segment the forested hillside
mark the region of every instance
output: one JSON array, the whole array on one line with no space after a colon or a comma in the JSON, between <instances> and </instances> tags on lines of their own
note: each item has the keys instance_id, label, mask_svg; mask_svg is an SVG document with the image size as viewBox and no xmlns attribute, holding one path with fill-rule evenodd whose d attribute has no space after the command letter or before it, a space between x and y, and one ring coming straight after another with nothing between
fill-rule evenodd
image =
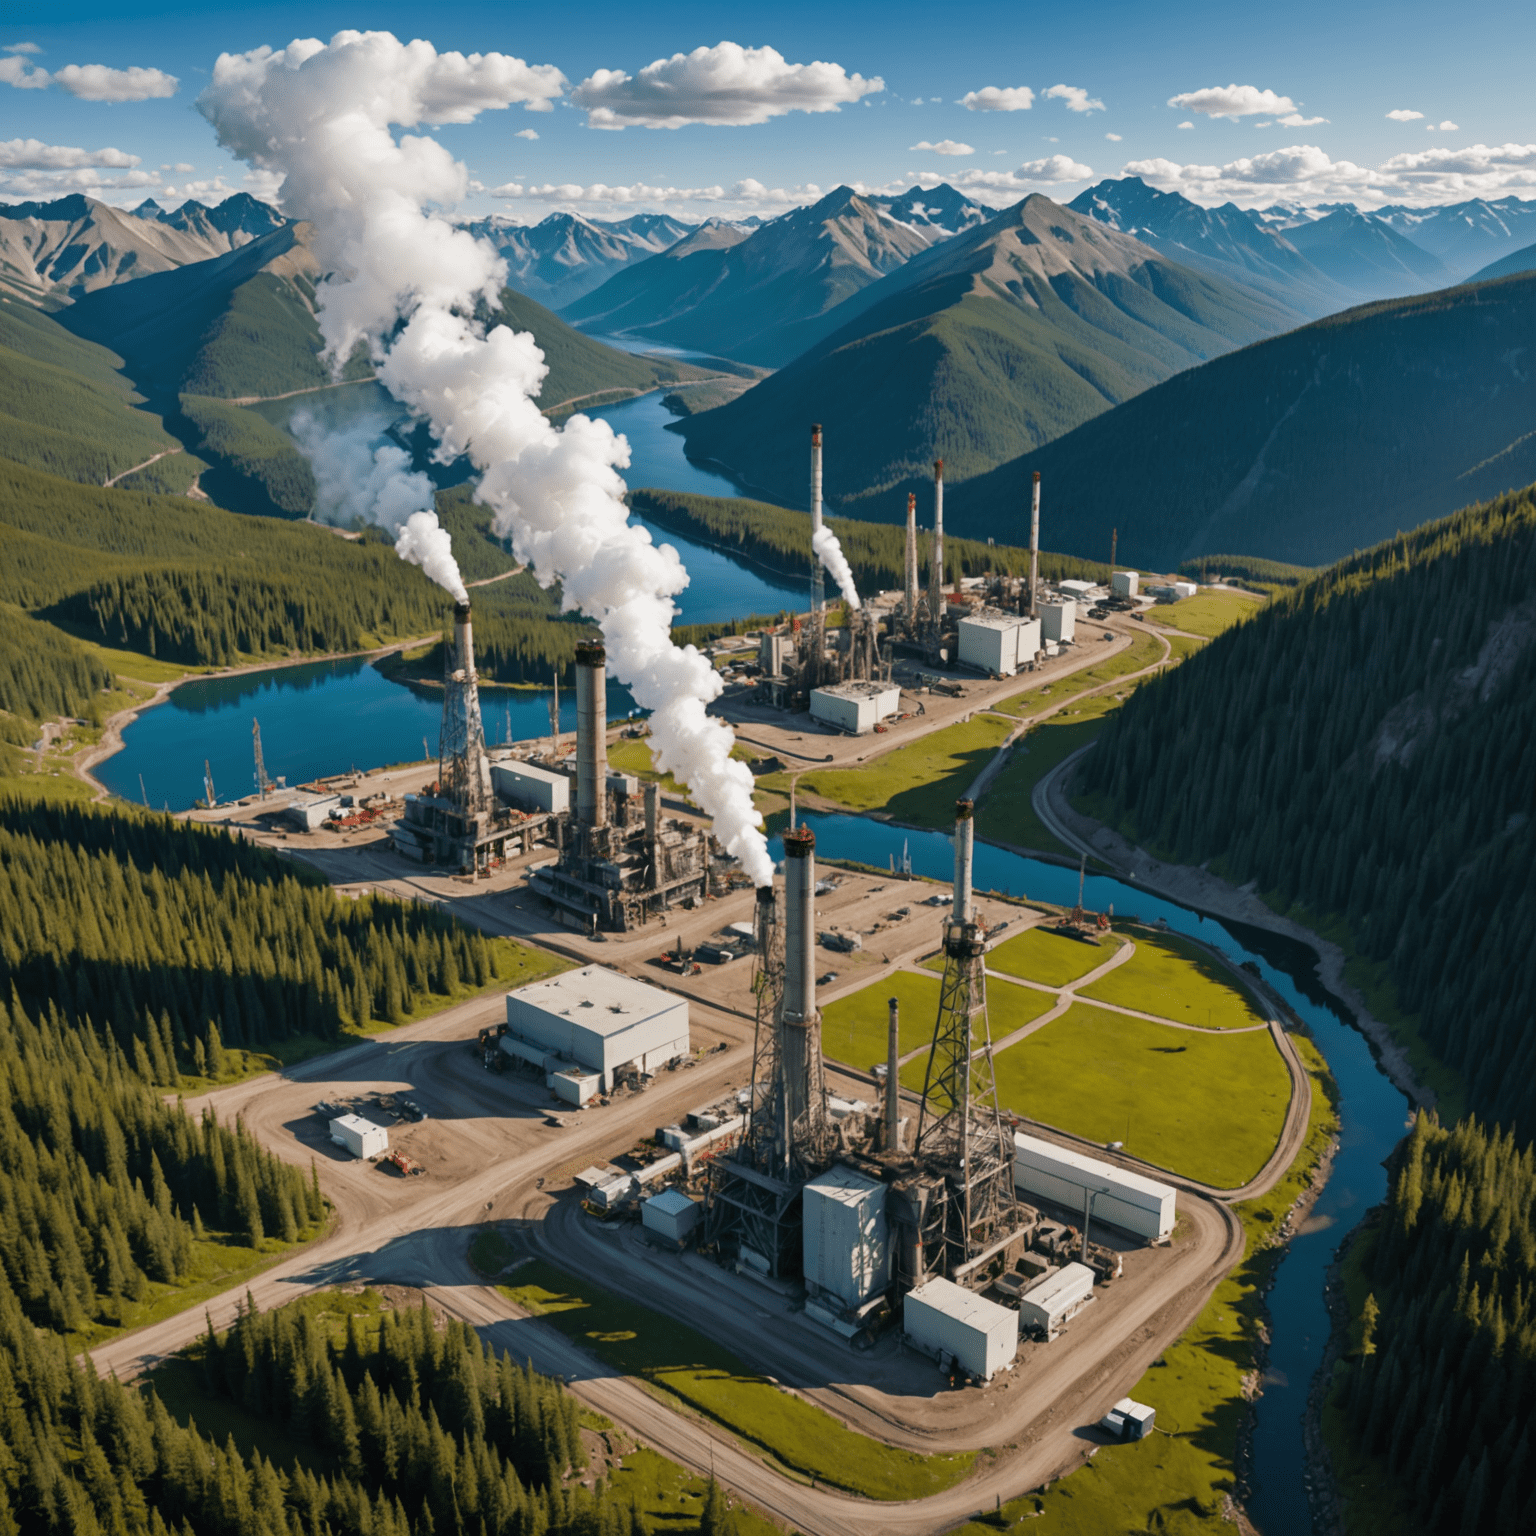
<instances>
[{"instance_id":1,"label":"forested hillside","mask_svg":"<svg viewBox=\"0 0 1536 1536\"><path fill-rule=\"evenodd\" d=\"M1421 1530L1476 1536L1524 1536L1536 1528L1536 1236L1536 1153L1513 1137L1466 1122L1449 1131L1421 1115L1394 1157L1391 1190L1379 1221L1355 1240L1365 1245L1363 1273L1372 1290L1363 1310L1359 1350L1336 1383L1335 1395L1358 1445L1385 1464L1391 1496Z\"/></svg>"},{"instance_id":2,"label":"forested hillside","mask_svg":"<svg viewBox=\"0 0 1536 1536\"><path fill-rule=\"evenodd\" d=\"M1536 273L1357 308L1191 368L1027 454L955 488L946 509L957 531L977 532L1015 515L1019 485L1042 472L1057 545L1079 553L1107 548L1111 529L1119 527L1121 559L1160 570L1220 549L1311 565L1327 563L1455 510L1474 498L1494 496L1536 480L1536 375L1521 359L1536 352Z\"/></svg>"},{"instance_id":3,"label":"forested hillside","mask_svg":"<svg viewBox=\"0 0 1536 1536\"><path fill-rule=\"evenodd\" d=\"M1275 906L1342 923L1359 954L1385 967L1398 1002L1431 1052L1465 1081L1471 1109L1529 1137L1536 1128L1536 952L1536 694L1528 683L1536 630L1536 491L1534 487L1467 510L1342 562L1224 635L1180 667L1139 689L1108 726L1080 772L1091 809L1149 847L1183 864L1206 863L1239 885L1252 880Z\"/></svg>"}]
</instances>

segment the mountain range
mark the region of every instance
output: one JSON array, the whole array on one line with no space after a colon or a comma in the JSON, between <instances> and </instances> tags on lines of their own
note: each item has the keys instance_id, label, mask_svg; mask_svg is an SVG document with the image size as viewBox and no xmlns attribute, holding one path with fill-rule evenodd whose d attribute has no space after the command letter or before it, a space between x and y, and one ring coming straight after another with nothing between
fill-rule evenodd
<instances>
[{"instance_id":1,"label":"mountain range","mask_svg":"<svg viewBox=\"0 0 1536 1536\"><path fill-rule=\"evenodd\" d=\"M1357 308L1193 367L1046 444L954 489L945 506L955 531L1016 540L1032 471L1041 472L1049 547L1078 555L1103 555L1117 527L1121 561L1162 569L1220 550L1318 566L1463 506L1536 481L1536 369L1536 272Z\"/></svg>"},{"instance_id":2,"label":"mountain range","mask_svg":"<svg viewBox=\"0 0 1536 1536\"><path fill-rule=\"evenodd\" d=\"M840 329L735 401L681 423L690 456L728 464L754 486L786 499L803 495L804 465L785 445L800 442L810 421L821 421L827 434L825 481L828 496L844 509L881 497L890 520L904 515L902 492L930 477L933 458L944 458L947 477L961 481L1013 457L1020 442L1038 446L1184 368L1285 328L1293 317L1261 294L1168 260L1140 241L1035 194L981 224L925 251L832 312L848 319Z\"/></svg>"}]
</instances>

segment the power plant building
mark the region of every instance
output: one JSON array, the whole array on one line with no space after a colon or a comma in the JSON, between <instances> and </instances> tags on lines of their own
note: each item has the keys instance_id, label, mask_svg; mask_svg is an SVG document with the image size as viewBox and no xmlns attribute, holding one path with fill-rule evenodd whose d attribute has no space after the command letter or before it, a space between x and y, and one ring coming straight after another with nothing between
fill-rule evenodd
<instances>
[{"instance_id":1,"label":"power plant building","mask_svg":"<svg viewBox=\"0 0 1536 1536\"><path fill-rule=\"evenodd\" d=\"M900 690L895 685L865 681L849 681L814 689L810 695L810 712L813 718L852 735L866 734L883 720L900 712Z\"/></svg>"},{"instance_id":2,"label":"power plant building","mask_svg":"<svg viewBox=\"0 0 1536 1536\"><path fill-rule=\"evenodd\" d=\"M490 772L492 785L498 797L519 808L553 814L564 814L569 811L571 782L568 776L521 760L492 764Z\"/></svg>"},{"instance_id":3,"label":"power plant building","mask_svg":"<svg viewBox=\"0 0 1536 1536\"><path fill-rule=\"evenodd\" d=\"M1176 1190L1169 1185L1018 1131L1014 1136L1014 1183L1018 1191L1034 1198L1047 1200L1076 1214L1091 1206L1091 1218L1156 1243L1171 1234L1176 1217Z\"/></svg>"},{"instance_id":4,"label":"power plant building","mask_svg":"<svg viewBox=\"0 0 1536 1536\"><path fill-rule=\"evenodd\" d=\"M903 1300L903 1327L909 1341L921 1350L941 1358L951 1358L960 1370L985 1382L1012 1366L1018 1349L1019 1314L942 1277L934 1277L910 1291Z\"/></svg>"},{"instance_id":5,"label":"power plant building","mask_svg":"<svg viewBox=\"0 0 1536 1536\"><path fill-rule=\"evenodd\" d=\"M1139 573L1133 570L1119 571L1112 572L1111 586L1115 596L1134 598L1138 595Z\"/></svg>"},{"instance_id":6,"label":"power plant building","mask_svg":"<svg viewBox=\"0 0 1536 1536\"><path fill-rule=\"evenodd\" d=\"M958 659L963 664L995 676L1008 677L1033 662L1040 648L1041 621L1008 614L984 613L960 619L958 626Z\"/></svg>"},{"instance_id":7,"label":"power plant building","mask_svg":"<svg viewBox=\"0 0 1536 1536\"><path fill-rule=\"evenodd\" d=\"M1054 602L1047 601L1039 605L1042 639L1060 644L1073 642L1075 635L1076 601Z\"/></svg>"},{"instance_id":8,"label":"power plant building","mask_svg":"<svg viewBox=\"0 0 1536 1536\"><path fill-rule=\"evenodd\" d=\"M851 1312L887 1288L891 1280L891 1260L885 1208L886 1185L849 1167L835 1166L807 1183L804 1189L803 1226L804 1277L813 1296L830 1300Z\"/></svg>"},{"instance_id":9,"label":"power plant building","mask_svg":"<svg viewBox=\"0 0 1536 1536\"><path fill-rule=\"evenodd\" d=\"M507 993L507 1030L499 1042L503 1053L546 1069L553 1089L565 1098L582 1089L582 1077L596 1078L596 1091L607 1093L628 1072L651 1074L690 1050L688 1001L600 966L588 966ZM551 1081L560 1074L571 1080L569 1086Z\"/></svg>"}]
</instances>

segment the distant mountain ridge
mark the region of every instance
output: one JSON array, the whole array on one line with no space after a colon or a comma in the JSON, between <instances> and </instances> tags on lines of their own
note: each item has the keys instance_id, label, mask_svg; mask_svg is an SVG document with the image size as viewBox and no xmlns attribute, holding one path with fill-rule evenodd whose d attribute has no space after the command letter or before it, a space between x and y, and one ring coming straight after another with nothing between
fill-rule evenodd
<instances>
[{"instance_id":1,"label":"distant mountain ridge","mask_svg":"<svg viewBox=\"0 0 1536 1536\"><path fill-rule=\"evenodd\" d=\"M901 492L930 478L932 459L943 456L951 481L981 474L1018 453L1018 444L1041 444L1190 365L1291 326L1295 316L1253 292L1169 261L1147 245L1036 194L964 233L926 250L831 313L846 322L825 340L732 403L681 423L691 458L717 460L791 506L804 499L804 471L798 446L810 421L822 421L827 433L826 487L829 499L861 516L891 519L904 515Z\"/></svg>"},{"instance_id":2,"label":"distant mountain ridge","mask_svg":"<svg viewBox=\"0 0 1536 1536\"><path fill-rule=\"evenodd\" d=\"M1378 217L1342 207L1319 219L1294 226L1285 232L1285 238L1329 278L1367 298L1399 297L1453 285L1458 276L1431 253Z\"/></svg>"}]
</instances>

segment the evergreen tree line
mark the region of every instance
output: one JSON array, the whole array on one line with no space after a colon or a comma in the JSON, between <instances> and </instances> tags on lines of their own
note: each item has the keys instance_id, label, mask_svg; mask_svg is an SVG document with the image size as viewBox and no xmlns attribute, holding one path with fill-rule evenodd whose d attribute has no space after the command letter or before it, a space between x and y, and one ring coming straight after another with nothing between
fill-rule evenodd
<instances>
[{"instance_id":1,"label":"evergreen tree line","mask_svg":"<svg viewBox=\"0 0 1536 1536\"><path fill-rule=\"evenodd\" d=\"M451 996L466 982L483 985L495 975L496 954L483 935L428 907L377 896L348 901L265 850L215 831L156 816L0 802L0 997L13 996L31 1015L52 1007L72 1026L106 1031L145 1082L174 1085L180 1073L217 1074L226 1046L251 1047L307 1033L333 1039L348 1025L401 1021L427 996Z\"/></svg>"},{"instance_id":2,"label":"evergreen tree line","mask_svg":"<svg viewBox=\"0 0 1536 1536\"><path fill-rule=\"evenodd\" d=\"M267 1234L292 1242L321 1219L325 1207L316 1182L258 1146L238 1124L232 1131L207 1114L196 1122L149 1087L113 1035L86 1022L71 1027L53 1005L32 1017L15 1001L0 1004L0 1273L29 1321L60 1333L94 1320L115 1323L123 1303L144 1300L150 1281L172 1283L190 1278L194 1240L205 1236L204 1221L257 1247Z\"/></svg>"},{"instance_id":3,"label":"evergreen tree line","mask_svg":"<svg viewBox=\"0 0 1536 1536\"><path fill-rule=\"evenodd\" d=\"M1513 1136L1466 1121L1448 1131L1421 1114L1394 1158L1390 1191L1366 1265L1373 1290L1366 1303L1359 1357L1347 1364L1339 1389L1353 1432L1365 1450L1385 1460L1395 1488L1412 1506L1424 1529L1452 1536L1521 1536L1536 1529L1536 1158L1532 1144L1518 1147Z\"/></svg>"},{"instance_id":4,"label":"evergreen tree line","mask_svg":"<svg viewBox=\"0 0 1536 1536\"><path fill-rule=\"evenodd\" d=\"M397 1536L644 1536L644 1522L601 1481L594 1490L561 1478L582 1461L573 1401L559 1384L489 1355L469 1329L451 1328L442 1336L414 1316L389 1325L390 1345L357 1343L353 1361L374 1386L350 1402L343 1389L349 1360L302 1320L268 1320L249 1309L228 1336L212 1341L208 1361L238 1383L244 1401L248 1374L272 1389L255 1412L279 1431L330 1435L350 1407L360 1454L331 1453L331 1471L281 1470L259 1450L243 1452L230 1436L223 1445L174 1420L154 1390L137 1391L73 1358L59 1337L34 1327L0 1273L0 1536ZM491 1438L510 1426L510 1450ZM402 1390L387 1374L397 1368L406 1379ZM376 1458L361 1456L362 1445L381 1447ZM710 1532L726 1536L728 1517ZM392 1381L382 1388L369 1372Z\"/></svg>"},{"instance_id":5,"label":"evergreen tree line","mask_svg":"<svg viewBox=\"0 0 1536 1536\"><path fill-rule=\"evenodd\" d=\"M1534 628L1528 607L1536 587L1536 487L1475 507L1342 562L1136 692L1109 724L1081 770L1093 809L1169 859L1212 866L1236 883L1254 882L1276 906L1343 918L1360 953L1387 966L1397 997L1438 1057L1465 1076L1474 1110L1529 1135L1536 1127L1536 951L1536 695L1527 682Z\"/></svg>"},{"instance_id":6,"label":"evergreen tree line","mask_svg":"<svg viewBox=\"0 0 1536 1536\"><path fill-rule=\"evenodd\" d=\"M58 717L83 718L97 724L100 718L99 693L112 686L112 674L91 652L60 630L35 620L10 605L0 603L0 710L35 721Z\"/></svg>"}]
</instances>

